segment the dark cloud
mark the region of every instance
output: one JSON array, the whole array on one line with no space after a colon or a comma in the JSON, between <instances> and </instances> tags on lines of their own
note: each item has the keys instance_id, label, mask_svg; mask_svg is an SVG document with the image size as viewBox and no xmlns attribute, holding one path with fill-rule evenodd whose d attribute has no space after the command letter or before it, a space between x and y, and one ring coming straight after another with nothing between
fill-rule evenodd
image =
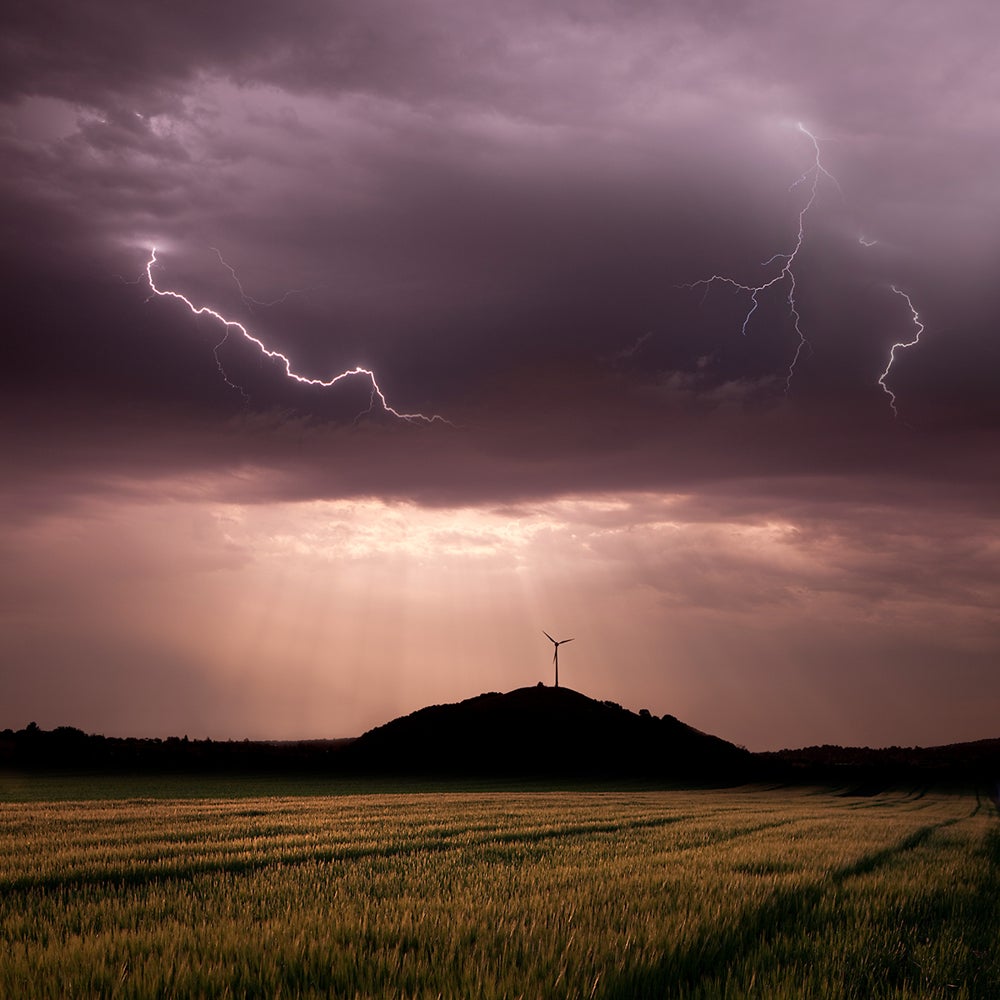
<instances>
[{"instance_id":1,"label":"dark cloud","mask_svg":"<svg viewBox=\"0 0 1000 1000\"><path fill-rule=\"evenodd\" d=\"M536 12L519 4L488 11L432 4L406 10L305 5L276 10L109 5L86 17L59 7L15 7L10 33L9 96L58 99L78 108L77 121L52 142L28 141L15 124L7 139L16 168L8 185L12 212L28 245L18 249L75 268L83 255L93 272L137 274L147 244L162 241L165 274L202 302L232 299L230 276L205 251L220 246L253 288L311 288L281 311L253 317L265 334L308 366L334 369L362 349L375 362L390 357L422 384L440 370L473 386L498 366L536 363L538 352L612 356L648 332L652 335L638 367L656 379L698 374L704 389L782 374L794 344L780 294L762 306L751 340L737 337L741 303L714 291L704 305L674 285L716 272L758 281L760 258L789 245L800 200L787 186L809 164L810 146L792 125L814 105L827 162L843 180L844 199L827 183L812 217L800 273L803 320L815 352L802 366L805 381L851 365L850 380L869 379L907 319L886 289L893 279L919 289L937 326L980 287L948 288L991 248L970 173L992 142L975 107L966 105L956 134L956 101L995 79L978 42L946 17L843 12L818 20L781 6L653 9ZM13 107L14 121L54 114L51 105ZM985 349L979 317L970 317L961 333ZM919 64L908 54L931 35L937 43ZM880 242L867 253L856 242L862 231Z\"/></svg>"}]
</instances>

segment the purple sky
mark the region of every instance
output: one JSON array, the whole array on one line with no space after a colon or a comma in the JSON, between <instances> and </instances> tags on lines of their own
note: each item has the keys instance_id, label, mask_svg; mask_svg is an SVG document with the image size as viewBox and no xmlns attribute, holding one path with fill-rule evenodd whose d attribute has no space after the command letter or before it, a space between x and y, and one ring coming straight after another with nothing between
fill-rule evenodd
<instances>
[{"instance_id":1,"label":"purple sky","mask_svg":"<svg viewBox=\"0 0 1000 1000\"><path fill-rule=\"evenodd\" d=\"M54 3L8 3L0 20L0 207L4 324L0 491L0 726L70 724L111 734L286 738L350 735L425 704L549 680L551 649L540 630L578 638L560 657L562 683L594 696L677 717L755 749L815 743L928 744L1000 736L999 285L1000 10L990 3L571 3ZM157 246L156 282L237 321L313 379L368 367L397 411L443 414L452 425L402 422L371 405L370 383L356 376L328 389L298 384L242 337L150 291L143 269ZM725 285L683 287L717 273L749 286L774 278L791 251L815 181L794 269L796 306L806 344L785 387L797 345L787 279L764 292L743 336L749 296ZM909 295L925 328L918 345L898 352L888 380L899 414L878 382L893 343L912 340L916 326L896 287Z\"/></svg>"}]
</instances>

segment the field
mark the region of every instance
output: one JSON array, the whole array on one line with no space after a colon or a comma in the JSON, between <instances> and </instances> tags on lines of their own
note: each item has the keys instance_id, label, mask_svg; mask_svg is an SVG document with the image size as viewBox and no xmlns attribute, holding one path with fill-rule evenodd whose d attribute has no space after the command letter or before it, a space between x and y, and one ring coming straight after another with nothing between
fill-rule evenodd
<instances>
[{"instance_id":1,"label":"field","mask_svg":"<svg viewBox=\"0 0 1000 1000\"><path fill-rule=\"evenodd\" d=\"M276 788L205 797L145 797L38 801L39 785L0 787L0 997L622 997L1000 997L1000 845L995 808L974 796L897 793L858 798L813 790L640 791L521 791L504 789L394 794L276 794Z\"/></svg>"}]
</instances>

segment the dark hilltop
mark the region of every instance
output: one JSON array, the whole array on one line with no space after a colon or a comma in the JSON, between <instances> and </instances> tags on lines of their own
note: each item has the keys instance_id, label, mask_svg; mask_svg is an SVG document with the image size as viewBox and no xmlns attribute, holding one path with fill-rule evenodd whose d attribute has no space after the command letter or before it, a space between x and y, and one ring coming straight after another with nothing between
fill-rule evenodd
<instances>
[{"instance_id":1,"label":"dark hilltop","mask_svg":"<svg viewBox=\"0 0 1000 1000\"><path fill-rule=\"evenodd\" d=\"M487 693L458 703L428 707L371 730L345 748L344 758L356 767L381 772L536 777L651 778L733 784L748 780L753 770L753 754L724 740L701 732L668 715L658 718L645 711L636 714L609 701L596 701L572 689L536 686L503 693Z\"/></svg>"}]
</instances>

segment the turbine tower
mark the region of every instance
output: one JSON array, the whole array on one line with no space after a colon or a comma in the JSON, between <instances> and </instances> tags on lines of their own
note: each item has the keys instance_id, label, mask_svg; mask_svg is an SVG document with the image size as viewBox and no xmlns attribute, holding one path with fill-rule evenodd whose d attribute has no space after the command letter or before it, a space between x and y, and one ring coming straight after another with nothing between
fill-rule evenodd
<instances>
[{"instance_id":1,"label":"turbine tower","mask_svg":"<svg viewBox=\"0 0 1000 1000\"><path fill-rule=\"evenodd\" d=\"M549 634L543 630L543 634L554 644L554 656L553 661L555 668L555 687L558 688L558 648L561 645L575 640L572 638L561 640L554 640Z\"/></svg>"}]
</instances>

